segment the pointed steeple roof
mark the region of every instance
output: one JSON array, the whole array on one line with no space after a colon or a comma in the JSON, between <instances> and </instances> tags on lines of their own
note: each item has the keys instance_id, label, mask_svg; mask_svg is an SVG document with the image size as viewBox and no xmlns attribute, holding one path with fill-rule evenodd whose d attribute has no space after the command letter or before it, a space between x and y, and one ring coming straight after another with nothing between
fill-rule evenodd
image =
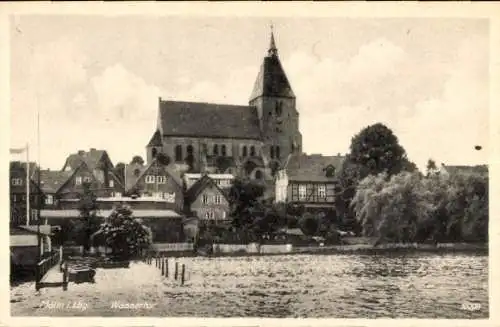
<instances>
[{"instance_id":1,"label":"pointed steeple roof","mask_svg":"<svg viewBox=\"0 0 500 327\"><path fill-rule=\"evenodd\" d=\"M265 57L254 85L254 87L250 97L250 101L261 96L269 96L280 97L295 98L295 95L292 89L279 59L273 31L271 29L270 46L268 50L268 55Z\"/></svg>"},{"instance_id":2,"label":"pointed steeple roof","mask_svg":"<svg viewBox=\"0 0 500 327\"><path fill-rule=\"evenodd\" d=\"M150 140L147 146L148 147L158 146L162 146L162 141L161 134L159 130L156 130L156 131Z\"/></svg>"}]
</instances>

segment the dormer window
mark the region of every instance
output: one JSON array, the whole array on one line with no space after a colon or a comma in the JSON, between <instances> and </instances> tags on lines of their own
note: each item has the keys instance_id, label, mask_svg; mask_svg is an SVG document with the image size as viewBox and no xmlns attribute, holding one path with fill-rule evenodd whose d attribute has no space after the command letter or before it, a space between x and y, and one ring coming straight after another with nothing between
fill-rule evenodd
<instances>
[{"instance_id":1,"label":"dormer window","mask_svg":"<svg viewBox=\"0 0 500 327\"><path fill-rule=\"evenodd\" d=\"M277 117L281 116L282 112L282 103L283 102L280 101L276 102L275 113Z\"/></svg>"},{"instance_id":2,"label":"dormer window","mask_svg":"<svg viewBox=\"0 0 500 327\"><path fill-rule=\"evenodd\" d=\"M326 177L331 178L335 176L335 167L331 165L330 165L325 168L326 174L325 172Z\"/></svg>"}]
</instances>

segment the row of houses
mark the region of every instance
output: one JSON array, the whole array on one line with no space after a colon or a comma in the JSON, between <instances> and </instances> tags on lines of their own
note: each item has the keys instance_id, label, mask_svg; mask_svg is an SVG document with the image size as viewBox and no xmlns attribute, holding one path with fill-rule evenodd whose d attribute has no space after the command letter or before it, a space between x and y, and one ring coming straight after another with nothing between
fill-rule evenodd
<instances>
[{"instance_id":1,"label":"row of houses","mask_svg":"<svg viewBox=\"0 0 500 327\"><path fill-rule=\"evenodd\" d=\"M153 229L156 242L182 238L182 219L191 217L218 222L230 219L228 192L235 177L233 174L202 173L184 173L176 169L175 164L164 165L154 158L146 164L134 163L125 166L122 176L118 174L107 152L93 148L88 151L79 151L68 156L61 170L38 170L34 163L30 163L30 208L27 212L26 163L11 162L10 169L11 226L36 224L40 218L41 224L60 225L66 219L79 218L79 200L87 185L96 196L96 200L102 216L108 215L117 203L125 203L131 207L135 216L144 219L150 225L157 226ZM267 187L266 196L276 201L302 204L306 207L324 209L333 208L334 200L335 171L339 169L343 160L342 156L330 156L295 154L289 156L272 182L265 182ZM37 211L40 199L41 209Z\"/></svg>"}]
</instances>

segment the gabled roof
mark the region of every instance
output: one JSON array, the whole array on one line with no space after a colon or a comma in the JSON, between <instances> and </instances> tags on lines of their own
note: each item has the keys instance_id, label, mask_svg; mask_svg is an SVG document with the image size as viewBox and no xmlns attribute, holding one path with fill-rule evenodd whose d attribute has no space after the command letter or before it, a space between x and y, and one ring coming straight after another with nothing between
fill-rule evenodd
<instances>
[{"instance_id":1,"label":"gabled roof","mask_svg":"<svg viewBox=\"0 0 500 327\"><path fill-rule=\"evenodd\" d=\"M321 182L334 181L336 177L327 177L326 172L328 167L331 166L338 172L341 168L345 157L340 155L334 156L325 156L317 154L310 155L304 154L293 154L288 157L283 168L286 170L288 179L292 181L315 182Z\"/></svg>"},{"instance_id":2,"label":"gabled roof","mask_svg":"<svg viewBox=\"0 0 500 327\"><path fill-rule=\"evenodd\" d=\"M64 184L71 178L75 171L62 171L40 170L40 181L41 185L40 186L41 190L45 193L57 193ZM38 171L33 175L33 180L36 181L38 180Z\"/></svg>"},{"instance_id":3,"label":"gabled roof","mask_svg":"<svg viewBox=\"0 0 500 327\"><path fill-rule=\"evenodd\" d=\"M128 192L133 188L142 177L152 166L156 165L160 165L155 157L148 165L130 164L125 166L125 176L126 180L125 184L125 188ZM163 167L168 175L181 187L183 186L182 180L178 173L170 166L163 166ZM135 173L137 170L138 174Z\"/></svg>"},{"instance_id":4,"label":"gabled roof","mask_svg":"<svg viewBox=\"0 0 500 327\"><path fill-rule=\"evenodd\" d=\"M226 138L253 139L259 139L261 137L256 107L208 103L172 101L165 101L160 99L159 118L159 124L163 135Z\"/></svg>"},{"instance_id":5,"label":"gabled roof","mask_svg":"<svg viewBox=\"0 0 500 327\"><path fill-rule=\"evenodd\" d=\"M268 51L268 56L265 57L254 85L254 87L250 97L250 101L258 97L265 96L295 98L295 95L291 87L278 56L273 33L271 33L271 38L270 47Z\"/></svg>"},{"instance_id":6,"label":"gabled roof","mask_svg":"<svg viewBox=\"0 0 500 327\"><path fill-rule=\"evenodd\" d=\"M156 130L152 137L147 145L148 147L157 146L162 146L162 141L161 132L158 130Z\"/></svg>"},{"instance_id":7,"label":"gabled roof","mask_svg":"<svg viewBox=\"0 0 500 327\"><path fill-rule=\"evenodd\" d=\"M227 193L218 186L213 179L208 176L209 175L205 175L198 180L186 191L185 196L185 200L186 204L189 204L193 202L198 196L206 187L211 186L215 188L228 200L227 195L228 197Z\"/></svg>"},{"instance_id":8,"label":"gabled roof","mask_svg":"<svg viewBox=\"0 0 500 327\"><path fill-rule=\"evenodd\" d=\"M444 165L443 163L442 168L443 168L450 174L468 174L473 173L484 174L488 174L488 165L477 165L473 166L459 165Z\"/></svg>"},{"instance_id":9,"label":"gabled roof","mask_svg":"<svg viewBox=\"0 0 500 327\"><path fill-rule=\"evenodd\" d=\"M105 150L90 149L90 151L83 151L81 150L74 154L71 154L66 160L63 170L68 166L73 170L77 168L84 162L87 164L88 168L92 170L96 168L100 162L107 153Z\"/></svg>"}]
</instances>

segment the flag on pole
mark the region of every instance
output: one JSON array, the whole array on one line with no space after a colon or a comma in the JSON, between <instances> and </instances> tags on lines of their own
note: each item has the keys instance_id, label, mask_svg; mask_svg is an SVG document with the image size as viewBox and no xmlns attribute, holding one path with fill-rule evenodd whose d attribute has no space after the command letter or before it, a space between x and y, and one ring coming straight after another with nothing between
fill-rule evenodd
<instances>
[{"instance_id":1,"label":"flag on pole","mask_svg":"<svg viewBox=\"0 0 500 327\"><path fill-rule=\"evenodd\" d=\"M10 154L19 154L24 153L27 149L27 147L22 147L24 148L10 148Z\"/></svg>"}]
</instances>

